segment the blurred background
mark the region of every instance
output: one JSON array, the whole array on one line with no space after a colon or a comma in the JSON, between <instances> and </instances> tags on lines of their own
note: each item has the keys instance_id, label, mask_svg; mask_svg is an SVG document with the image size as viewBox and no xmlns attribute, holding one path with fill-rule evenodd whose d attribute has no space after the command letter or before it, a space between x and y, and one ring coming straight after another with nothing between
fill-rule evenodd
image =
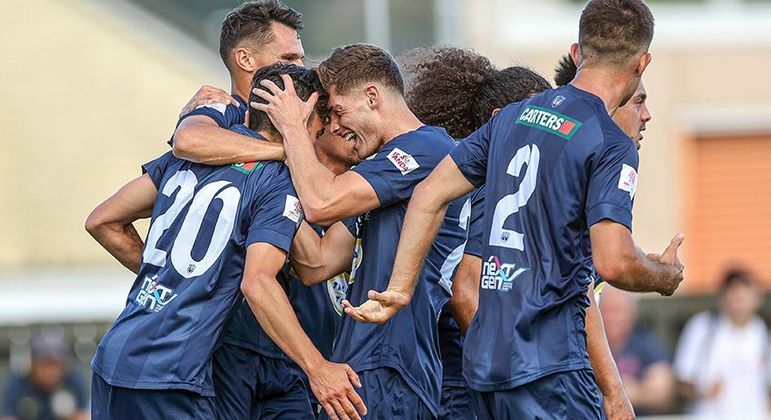
<instances>
[{"instance_id":1,"label":"blurred background","mask_svg":"<svg viewBox=\"0 0 771 420\"><path fill-rule=\"evenodd\" d=\"M52 364L48 377L69 384L69 396L59 398L59 417L79 412L81 390L90 382L88 363L102 334L120 311L133 278L89 237L82 226L89 211L130 178L140 175L140 165L165 152L180 109L202 84L229 88L228 76L217 54L219 23L238 0L5 0L0 3L0 89L5 99L0 102L0 196L5 197L0 213L0 392L16 379L30 381L37 362ZM650 0L657 26L652 49L654 58L644 77L652 115L641 150L640 182L635 205L635 237L646 252L661 252L677 231L687 232L682 257L687 267L686 280L674 297L618 295L610 299L606 323L617 325L614 353L628 383L627 389L642 389L644 414L679 414L732 397L730 374L746 382L756 375L768 408L768 342L766 322L771 314L766 292L771 283L771 84L767 83L771 61L771 2L764 0ZM321 61L335 46L362 41L378 44L398 56L413 47L445 43L474 49L500 66L527 65L552 81L554 65L576 39L582 1L562 0L286 0L306 18L302 42L311 61ZM625 347L644 332L658 347L626 360ZM668 390L653 404L644 400L655 388ZM683 353L678 366L670 367L675 354ZM657 369L646 377L649 365ZM682 333L687 321L691 332Z\"/></svg>"}]
</instances>

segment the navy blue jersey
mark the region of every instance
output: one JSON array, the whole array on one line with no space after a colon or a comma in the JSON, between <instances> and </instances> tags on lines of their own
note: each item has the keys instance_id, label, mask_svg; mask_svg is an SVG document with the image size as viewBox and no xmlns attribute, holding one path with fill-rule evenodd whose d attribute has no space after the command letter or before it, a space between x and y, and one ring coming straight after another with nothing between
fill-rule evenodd
<instances>
[{"instance_id":1,"label":"navy blue jersey","mask_svg":"<svg viewBox=\"0 0 771 420\"><path fill-rule=\"evenodd\" d=\"M462 374L462 368L463 336L456 321L449 312L445 309L440 316L438 324L438 331L439 341L443 370L442 380L443 386L465 387L466 384Z\"/></svg>"},{"instance_id":2,"label":"navy blue jersey","mask_svg":"<svg viewBox=\"0 0 771 420\"><path fill-rule=\"evenodd\" d=\"M145 244L140 272L129 293L126 307L101 341L92 363L93 370L112 386L140 389L182 389L213 396L210 357L225 323L236 303L244 267L246 248L253 243L267 243L287 252L303 214L286 166L277 162L258 162L218 167L200 165L177 159L169 153L143 166L158 188L150 229ZM243 127L242 132L257 135Z\"/></svg>"},{"instance_id":3,"label":"navy blue jersey","mask_svg":"<svg viewBox=\"0 0 771 420\"><path fill-rule=\"evenodd\" d=\"M323 356L327 359L331 356L334 339L342 314L342 301L346 296L349 274L345 273L320 284L309 287L303 285L291 266L287 264L278 277L298 318L300 325ZM242 300L232 319L228 323L223 339L225 343L244 348L270 358L283 359L293 363L263 329L256 320L247 302ZM319 233L324 233L319 226L310 225Z\"/></svg>"},{"instance_id":4,"label":"navy blue jersey","mask_svg":"<svg viewBox=\"0 0 771 420\"><path fill-rule=\"evenodd\" d=\"M483 265L478 312L466 336L464 358L464 374L471 388L480 391L495 391L513 388L554 372L589 368L584 327L587 288L593 271L584 241L589 226L606 218L632 229L632 200L636 189L638 158L636 148L610 118L602 101L596 96L568 85L506 107L456 148L451 155L461 171L473 185L486 185L482 259Z\"/></svg>"},{"instance_id":5,"label":"navy blue jersey","mask_svg":"<svg viewBox=\"0 0 771 420\"><path fill-rule=\"evenodd\" d=\"M464 249L464 253L481 258L482 250L482 244L484 233L484 210L485 186L483 185L470 193L470 214L468 232L468 237L466 245Z\"/></svg>"},{"instance_id":6,"label":"navy blue jersey","mask_svg":"<svg viewBox=\"0 0 771 420\"><path fill-rule=\"evenodd\" d=\"M457 201L450 206L438 236L432 245L422 270L410 305L382 325L360 323L344 316L333 356L333 360L348 362L357 373L368 369L388 367L396 369L411 388L436 415L440 397L441 365L438 349L437 323L441 309L449 298L452 274L460 259L466 235L459 222L464 201ZM357 237L361 240L352 272L353 282L349 289L349 299L353 305L359 305L367 300L368 289L385 290L389 281L406 209L414 187L428 175L453 147L453 140L440 128L425 126L394 138L372 158L364 161L354 168L374 189L380 201L380 207L361 216Z\"/></svg>"}]
</instances>

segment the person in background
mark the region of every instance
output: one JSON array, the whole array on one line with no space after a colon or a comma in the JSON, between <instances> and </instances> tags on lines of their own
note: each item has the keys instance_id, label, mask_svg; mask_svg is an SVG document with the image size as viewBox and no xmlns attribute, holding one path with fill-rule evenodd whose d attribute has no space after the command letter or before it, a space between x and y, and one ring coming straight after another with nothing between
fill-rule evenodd
<instances>
[{"instance_id":1,"label":"person in background","mask_svg":"<svg viewBox=\"0 0 771 420\"><path fill-rule=\"evenodd\" d=\"M733 269L726 272L720 290L719 309L715 311L706 311L693 316L687 323L679 340L673 367L679 383L680 394L691 403L688 411L701 417L730 418L765 418L768 408L769 377L768 372L768 328L757 313L762 301L762 294L750 273L740 269Z\"/></svg>"},{"instance_id":2,"label":"person in background","mask_svg":"<svg viewBox=\"0 0 771 420\"><path fill-rule=\"evenodd\" d=\"M88 418L87 408L88 402L86 387L83 379L70 365L70 354L64 341L59 337L41 334L33 339L31 345L31 361L28 373L22 376L12 376L7 383L3 398L2 412L0 416L1 420L52 420L56 419L83 420Z\"/></svg>"},{"instance_id":3,"label":"person in background","mask_svg":"<svg viewBox=\"0 0 771 420\"><path fill-rule=\"evenodd\" d=\"M673 372L666 351L658 339L637 325L638 315L638 303L631 294L607 285L599 305L604 320L606 337L623 382L627 394L638 416L667 412L671 407L675 391L675 382Z\"/></svg>"}]
</instances>

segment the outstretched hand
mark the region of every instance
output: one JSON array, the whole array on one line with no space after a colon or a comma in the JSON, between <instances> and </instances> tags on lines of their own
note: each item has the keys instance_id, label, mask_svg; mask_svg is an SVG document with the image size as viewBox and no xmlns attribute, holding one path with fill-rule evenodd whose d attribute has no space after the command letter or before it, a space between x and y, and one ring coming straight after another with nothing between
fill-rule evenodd
<instances>
[{"instance_id":1,"label":"outstretched hand","mask_svg":"<svg viewBox=\"0 0 771 420\"><path fill-rule=\"evenodd\" d=\"M262 111L266 113L275 127L281 132L289 128L300 128L305 129L309 118L314 111L314 108L319 96L318 92L313 92L306 102L300 99L295 90L293 81L289 75L285 74L281 76L284 84L284 89L279 88L275 83L269 80L263 80L259 83L269 91L254 87L252 92L267 102L267 103L250 102L250 107L256 110Z\"/></svg>"},{"instance_id":2,"label":"outstretched hand","mask_svg":"<svg viewBox=\"0 0 771 420\"><path fill-rule=\"evenodd\" d=\"M342 301L345 313L357 321L368 323L383 323L395 316L398 311L407 306L410 301L410 297L402 292L391 290L386 290L380 293L371 289L368 293L368 300L356 308L347 300Z\"/></svg>"}]
</instances>

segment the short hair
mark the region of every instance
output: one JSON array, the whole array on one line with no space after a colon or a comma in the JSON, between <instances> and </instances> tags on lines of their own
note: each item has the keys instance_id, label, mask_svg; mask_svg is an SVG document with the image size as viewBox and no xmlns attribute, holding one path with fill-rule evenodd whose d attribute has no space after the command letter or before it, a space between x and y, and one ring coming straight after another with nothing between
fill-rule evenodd
<instances>
[{"instance_id":1,"label":"short hair","mask_svg":"<svg viewBox=\"0 0 771 420\"><path fill-rule=\"evenodd\" d=\"M579 45L582 59L597 60L604 63L616 65L623 65L636 55L645 53L648 49L652 40L654 31L654 19L652 13L643 0L590 0L582 11L579 24Z\"/></svg>"},{"instance_id":2,"label":"short hair","mask_svg":"<svg viewBox=\"0 0 771 420\"><path fill-rule=\"evenodd\" d=\"M330 90L333 86L339 94L348 93L352 89L369 82L377 82L388 88L394 89L400 94L404 95L404 82L397 64L386 51L374 45L366 44L353 44L336 48L329 57L318 66L317 73L325 89Z\"/></svg>"},{"instance_id":3,"label":"short hair","mask_svg":"<svg viewBox=\"0 0 771 420\"><path fill-rule=\"evenodd\" d=\"M248 1L236 9L232 10L224 19L221 26L219 53L226 67L231 71L231 61L230 54L243 40L248 39L259 45L264 45L274 40L275 35L272 29L272 23L276 22L287 26L300 32L303 27L303 19L301 14L278 0Z\"/></svg>"},{"instance_id":4,"label":"short hair","mask_svg":"<svg viewBox=\"0 0 771 420\"><path fill-rule=\"evenodd\" d=\"M563 86L568 84L574 79L577 72L577 66L573 61L570 55L564 55L560 60L555 68L554 81L557 86Z\"/></svg>"},{"instance_id":5,"label":"short hair","mask_svg":"<svg viewBox=\"0 0 771 420\"><path fill-rule=\"evenodd\" d=\"M270 91L259 83L263 80L269 80L276 84L280 89L285 89L284 83L281 77L284 74L288 74L292 79L295 91L301 100L307 101L310 96L313 92L323 92L322 88L317 76L313 70L291 64L281 63L277 63L272 65L261 68L255 73L252 83L252 89L260 89L266 91ZM249 113L248 127L255 131L265 131L273 135L279 134L277 130L266 113L252 108ZM251 91L249 101L263 104L268 102Z\"/></svg>"},{"instance_id":6,"label":"short hair","mask_svg":"<svg viewBox=\"0 0 771 420\"><path fill-rule=\"evenodd\" d=\"M724 292L731 287L735 285L742 285L751 287L755 286L755 282L750 272L744 269L740 268L731 268L725 272L720 287L721 292Z\"/></svg>"},{"instance_id":7,"label":"short hair","mask_svg":"<svg viewBox=\"0 0 771 420\"><path fill-rule=\"evenodd\" d=\"M486 123L494 109L525 99L532 94L550 88L547 81L532 71L522 67L512 67L498 71L489 60L473 51L454 47L432 47L414 50L407 55L404 62L409 81L406 98L411 109L421 122L445 128L450 136L457 138L464 138Z\"/></svg>"}]
</instances>

